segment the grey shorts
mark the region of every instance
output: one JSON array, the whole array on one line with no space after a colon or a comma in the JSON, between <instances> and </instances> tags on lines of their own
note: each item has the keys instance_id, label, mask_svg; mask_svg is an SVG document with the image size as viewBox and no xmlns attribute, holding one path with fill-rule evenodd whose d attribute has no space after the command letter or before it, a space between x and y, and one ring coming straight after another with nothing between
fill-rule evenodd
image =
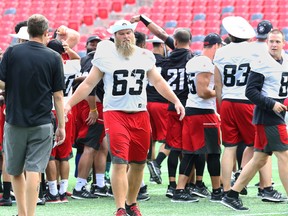
<instances>
[{"instance_id":1,"label":"grey shorts","mask_svg":"<svg viewBox=\"0 0 288 216\"><path fill-rule=\"evenodd\" d=\"M20 175L24 171L39 172L44 173L48 163L51 152L52 147L53 133L53 128L52 124L46 124L38 126L32 127L21 127L15 126L5 122L4 129L4 142L6 170L8 174L15 176Z\"/></svg>"}]
</instances>

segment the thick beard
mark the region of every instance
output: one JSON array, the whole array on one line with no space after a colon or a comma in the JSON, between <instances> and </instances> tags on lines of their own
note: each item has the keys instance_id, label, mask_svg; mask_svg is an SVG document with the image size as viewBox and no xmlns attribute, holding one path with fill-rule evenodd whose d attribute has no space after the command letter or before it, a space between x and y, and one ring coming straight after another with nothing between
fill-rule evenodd
<instances>
[{"instance_id":1,"label":"thick beard","mask_svg":"<svg viewBox=\"0 0 288 216\"><path fill-rule=\"evenodd\" d=\"M130 57L134 52L135 48L135 44L134 46L133 41L130 42L128 41L121 42L117 40L115 41L117 52L118 50L119 54L126 58Z\"/></svg>"}]
</instances>

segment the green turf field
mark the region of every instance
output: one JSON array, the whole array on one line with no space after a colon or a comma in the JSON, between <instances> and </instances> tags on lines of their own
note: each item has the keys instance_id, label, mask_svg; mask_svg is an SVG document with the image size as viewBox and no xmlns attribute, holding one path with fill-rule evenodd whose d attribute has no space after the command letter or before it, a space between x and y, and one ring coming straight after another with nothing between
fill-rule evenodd
<instances>
[{"instance_id":1,"label":"green turf field","mask_svg":"<svg viewBox=\"0 0 288 216\"><path fill-rule=\"evenodd\" d=\"M165 195L168 181L166 161L163 162L162 171L163 185L157 185L149 183L149 172L147 168L145 168L145 181L148 186L148 191L151 197L149 201L140 202L139 204L143 216L177 216L181 215L198 216L232 216L243 215L247 216L282 215L288 215L288 204L286 203L279 204L262 202L257 196L256 198L257 188L252 185L258 182L258 175L252 180L248 187L248 196L242 196L242 200L245 205L251 209L247 212L236 212L226 207L219 203L212 203L207 199L202 198L198 203L172 203ZM109 216L113 215L115 211L114 198L108 197L91 200L74 200L69 197L69 203L63 204L47 204L44 206L37 206L36 215L39 216L96 216ZM284 194L284 190L280 182L277 170L277 161L275 157L273 157L273 177L275 184L275 188ZM16 215L17 213L16 205L14 203L12 207L0 207L0 216L9 216ZM69 187L69 191L71 191L75 183L75 178L73 177L74 165L74 158L71 161L71 173ZM205 183L208 188L211 189L211 185L207 171L205 171L204 178Z\"/></svg>"}]
</instances>

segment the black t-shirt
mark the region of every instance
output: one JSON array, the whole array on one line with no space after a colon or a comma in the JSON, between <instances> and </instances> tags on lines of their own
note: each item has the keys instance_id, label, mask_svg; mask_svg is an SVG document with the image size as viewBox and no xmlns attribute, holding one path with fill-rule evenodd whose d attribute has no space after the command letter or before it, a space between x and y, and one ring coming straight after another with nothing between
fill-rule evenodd
<instances>
[{"instance_id":1,"label":"black t-shirt","mask_svg":"<svg viewBox=\"0 0 288 216\"><path fill-rule=\"evenodd\" d=\"M8 48L3 57L0 69L0 80L5 81L5 91L6 95L5 99L6 105L6 122L13 125L25 127L37 126L49 123L51 123L52 97L53 93L65 89L64 79L63 64L59 54L40 43L31 41L20 44Z\"/></svg>"}]
</instances>

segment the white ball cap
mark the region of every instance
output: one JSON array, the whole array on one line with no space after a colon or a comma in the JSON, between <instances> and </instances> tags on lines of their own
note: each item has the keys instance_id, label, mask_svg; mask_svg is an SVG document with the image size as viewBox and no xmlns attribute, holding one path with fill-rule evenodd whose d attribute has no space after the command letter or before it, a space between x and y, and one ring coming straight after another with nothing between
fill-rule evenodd
<instances>
[{"instance_id":1,"label":"white ball cap","mask_svg":"<svg viewBox=\"0 0 288 216\"><path fill-rule=\"evenodd\" d=\"M23 39L25 40L29 40L29 35L27 29L28 31L28 27L27 26L23 26L23 28L22 26L17 34L8 34L11 36L15 38Z\"/></svg>"},{"instance_id":2,"label":"white ball cap","mask_svg":"<svg viewBox=\"0 0 288 216\"><path fill-rule=\"evenodd\" d=\"M138 23L133 23L133 24L126 20L120 20L116 22L115 21L114 25L110 26L108 30L107 31L112 34L113 34L121 30L131 29L133 32L136 28Z\"/></svg>"},{"instance_id":3,"label":"white ball cap","mask_svg":"<svg viewBox=\"0 0 288 216\"><path fill-rule=\"evenodd\" d=\"M256 34L253 28L249 23L247 20L240 16L227 16L229 17L225 17L222 21L222 24L223 26L229 34L235 37L242 39L249 39L255 37Z\"/></svg>"},{"instance_id":4,"label":"white ball cap","mask_svg":"<svg viewBox=\"0 0 288 216\"><path fill-rule=\"evenodd\" d=\"M146 42L159 43L163 43L165 42L156 36L152 36L154 37L151 39L147 39Z\"/></svg>"}]
</instances>

